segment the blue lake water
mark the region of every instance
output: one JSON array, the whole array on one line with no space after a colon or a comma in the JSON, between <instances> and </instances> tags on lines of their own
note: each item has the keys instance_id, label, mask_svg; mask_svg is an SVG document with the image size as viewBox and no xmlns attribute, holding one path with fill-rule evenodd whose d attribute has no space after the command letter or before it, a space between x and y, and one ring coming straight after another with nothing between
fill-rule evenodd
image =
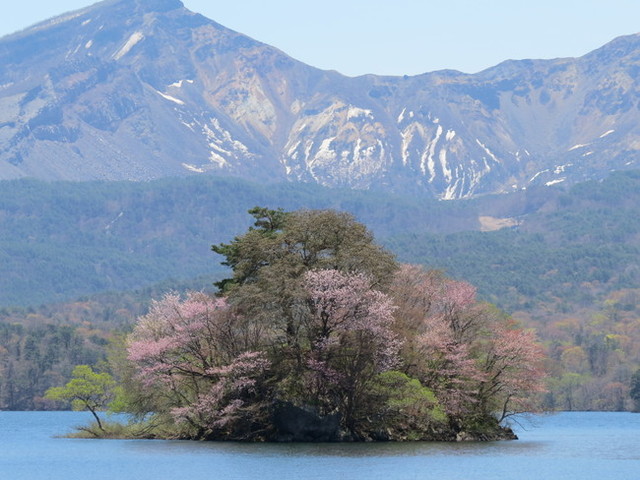
<instances>
[{"instance_id":1,"label":"blue lake water","mask_svg":"<svg viewBox=\"0 0 640 480\"><path fill-rule=\"evenodd\" d=\"M0 480L138 480L213 479L228 480L309 479L356 480L360 479L507 480L572 480L640 480L640 414L622 413L565 413L541 416L515 429L521 440L506 442L452 444L435 443L319 444L249 444L140 440L76 440L55 437L91 420L88 414L79 412L0 412Z\"/></svg>"}]
</instances>

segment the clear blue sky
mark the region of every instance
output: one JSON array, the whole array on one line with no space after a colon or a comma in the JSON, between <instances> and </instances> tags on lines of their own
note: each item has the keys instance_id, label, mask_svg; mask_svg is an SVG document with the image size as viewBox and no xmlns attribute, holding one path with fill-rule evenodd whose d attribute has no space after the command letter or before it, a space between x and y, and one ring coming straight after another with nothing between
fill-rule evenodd
<instances>
[{"instance_id":1,"label":"clear blue sky","mask_svg":"<svg viewBox=\"0 0 640 480\"><path fill-rule=\"evenodd\" d=\"M618 36L640 32L640 0L309 0L182 0L186 7L237 31L279 48L294 58L323 69L334 69L351 76L367 73L398 75L410 75L448 68L474 73L507 59L550 58L583 55ZM0 35L8 34L55 15L90 5L95 0L3 0L0 22Z\"/></svg>"}]
</instances>

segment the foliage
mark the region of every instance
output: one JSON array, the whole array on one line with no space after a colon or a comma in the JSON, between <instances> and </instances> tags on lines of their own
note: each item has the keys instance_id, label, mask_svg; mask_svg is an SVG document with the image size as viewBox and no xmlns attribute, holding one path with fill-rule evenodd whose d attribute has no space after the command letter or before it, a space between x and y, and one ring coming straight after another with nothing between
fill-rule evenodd
<instances>
[{"instance_id":1,"label":"foliage","mask_svg":"<svg viewBox=\"0 0 640 480\"><path fill-rule=\"evenodd\" d=\"M426 438L441 439L441 432L446 429L447 416L434 392L420 383L418 379L412 378L400 371L391 370L380 373L375 379L371 389L372 404L378 409L371 414L385 420L380 422L379 429L385 428L389 438L405 440L418 440Z\"/></svg>"},{"instance_id":2,"label":"foliage","mask_svg":"<svg viewBox=\"0 0 640 480\"><path fill-rule=\"evenodd\" d=\"M55 401L61 401L70 402L73 410L82 410L86 409L90 411L94 417L100 430L104 430L102 423L97 413L100 410L105 409L114 398L116 394L116 383L112 376L107 373L96 373L89 365L77 365L72 372L72 379L63 387L53 387L47 390L45 398Z\"/></svg>"},{"instance_id":3,"label":"foliage","mask_svg":"<svg viewBox=\"0 0 640 480\"><path fill-rule=\"evenodd\" d=\"M4 409L17 410L26 410L50 408L50 403L43 398L44 393L49 387L63 383L70 378L74 365L81 364L95 365L104 359L104 347L107 342L107 334L97 329L85 326L57 325L49 323L36 324L0 323L0 407ZM42 317L33 313L28 315L30 322L38 322Z\"/></svg>"},{"instance_id":4,"label":"foliage","mask_svg":"<svg viewBox=\"0 0 640 480\"><path fill-rule=\"evenodd\" d=\"M127 343L127 363L118 370L128 390L129 411L146 418L151 414L155 422L178 438L253 440L277 440L281 434L274 420L275 405L289 405L294 424L312 420L324 428L337 418L338 439L454 439L461 430L480 436L487 426L495 430L506 415L534 407L533 396L541 390L542 354L531 332L522 332L504 315L476 301L474 287L416 267L397 265L392 256L374 243L372 234L349 215L332 211L276 211L259 208L251 210L256 225L230 243L213 247L233 270L233 277L222 283L221 297L191 292L184 298L172 293L153 303L148 314L140 317Z\"/></svg>"},{"instance_id":5,"label":"foliage","mask_svg":"<svg viewBox=\"0 0 640 480\"><path fill-rule=\"evenodd\" d=\"M50 387L63 384L70 380L73 367L79 364L101 366L106 359L109 346L120 333L130 330L136 318L146 312L151 298L162 295L167 289L167 285L158 285L142 290L131 292L113 292L82 298L64 304L44 305L34 308L0 308L0 408L12 410L54 409L53 403L43 398L45 391ZM192 282L178 287L183 290L200 286L209 282Z\"/></svg>"},{"instance_id":6,"label":"foliage","mask_svg":"<svg viewBox=\"0 0 640 480\"><path fill-rule=\"evenodd\" d=\"M640 369L636 370L631 378L630 387L630 395L634 403L634 411L640 411Z\"/></svg>"},{"instance_id":7,"label":"foliage","mask_svg":"<svg viewBox=\"0 0 640 480\"><path fill-rule=\"evenodd\" d=\"M598 312L582 312L559 315L552 321L546 322L538 328L539 336L544 342L549 356L549 367L553 376L545 404L546 409L578 410L633 410L635 406L631 392L634 374L640 364L640 313L638 300L640 291L636 289L625 289L613 293L603 302Z\"/></svg>"},{"instance_id":8,"label":"foliage","mask_svg":"<svg viewBox=\"0 0 640 480\"><path fill-rule=\"evenodd\" d=\"M130 338L128 349L129 360L137 366L135 374L139 382L140 394L146 401L137 403L150 411L166 413L167 419L181 426L177 436L201 438L228 436L238 439L256 435L252 425L257 423L261 385L261 380L270 363L261 353L248 350L252 342L247 331L237 332L233 316L225 301L202 294L190 294L183 302L176 294L168 294L162 300L154 302L148 314L141 318Z\"/></svg>"}]
</instances>

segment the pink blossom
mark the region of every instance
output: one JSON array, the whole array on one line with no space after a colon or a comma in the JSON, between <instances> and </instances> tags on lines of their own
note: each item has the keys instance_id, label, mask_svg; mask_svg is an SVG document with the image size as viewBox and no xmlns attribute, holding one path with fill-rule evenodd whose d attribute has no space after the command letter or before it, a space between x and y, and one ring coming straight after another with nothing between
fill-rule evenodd
<instances>
[{"instance_id":1,"label":"pink blossom","mask_svg":"<svg viewBox=\"0 0 640 480\"><path fill-rule=\"evenodd\" d=\"M358 348L367 350L373 364L377 365L377 371L387 370L397 364L400 341L392 330L394 320L393 313L395 308L390 298L383 293L372 289L370 279L362 274L345 274L336 270L318 270L307 272L303 278L313 307L309 328L313 337L313 344L324 347L325 352L332 336L343 347L348 335L358 334Z\"/></svg>"}]
</instances>

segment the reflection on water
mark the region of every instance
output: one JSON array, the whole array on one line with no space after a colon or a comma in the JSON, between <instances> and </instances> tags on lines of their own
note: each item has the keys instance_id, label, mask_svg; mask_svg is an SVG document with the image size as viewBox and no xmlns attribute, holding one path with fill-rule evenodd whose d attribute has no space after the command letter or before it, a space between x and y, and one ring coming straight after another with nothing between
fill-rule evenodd
<instances>
[{"instance_id":1,"label":"reflection on water","mask_svg":"<svg viewBox=\"0 0 640 480\"><path fill-rule=\"evenodd\" d=\"M533 423L515 427L521 440L506 442L451 444L441 443L299 444L262 444L137 440L75 440L53 437L88 421L87 414L67 412L0 412L0 477L14 480L137 479L171 480L194 477L217 479L342 479L432 479L445 480L528 479L635 480L640 477L640 415L625 413L566 413L541 417Z\"/></svg>"}]
</instances>

